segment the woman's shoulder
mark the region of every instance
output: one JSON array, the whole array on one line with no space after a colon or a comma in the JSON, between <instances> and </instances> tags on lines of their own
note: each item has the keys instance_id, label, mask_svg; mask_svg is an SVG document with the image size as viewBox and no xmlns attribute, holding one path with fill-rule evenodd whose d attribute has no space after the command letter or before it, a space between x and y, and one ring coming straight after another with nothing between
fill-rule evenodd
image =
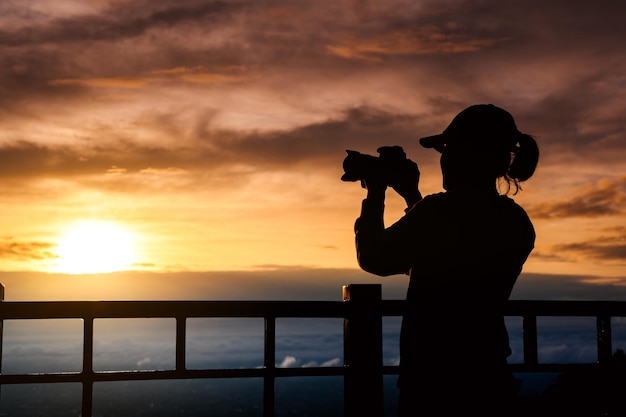
<instances>
[{"instance_id":1,"label":"woman's shoulder","mask_svg":"<svg viewBox=\"0 0 626 417\"><path fill-rule=\"evenodd\" d=\"M442 201L449 199L449 193L445 192L437 192L439 193L435 193L424 196L420 203L435 204Z\"/></svg>"},{"instance_id":2,"label":"woman's shoulder","mask_svg":"<svg viewBox=\"0 0 626 417\"><path fill-rule=\"evenodd\" d=\"M526 234L531 235L534 241L534 226L528 214L525 209L511 198L507 196L500 196L499 200L504 208L503 212L506 217L510 219L511 228L508 230L512 231L514 229Z\"/></svg>"},{"instance_id":3,"label":"woman's shoulder","mask_svg":"<svg viewBox=\"0 0 626 417\"><path fill-rule=\"evenodd\" d=\"M452 192L440 192L427 195L423 199L417 206L421 206L421 211L436 211L443 212L452 211L455 213L463 212L467 215L479 216L504 216L508 218L522 220L530 222L530 220L525 209L512 198L506 195L497 195L499 194L479 196Z\"/></svg>"},{"instance_id":4,"label":"woman's shoulder","mask_svg":"<svg viewBox=\"0 0 626 417\"><path fill-rule=\"evenodd\" d=\"M526 215L526 210L512 198L506 195L500 195L496 194L492 195L478 196L470 194L450 192L439 192L431 194L425 196L418 204L424 208L428 207L439 208L448 206L463 207L482 207L482 208L498 206L502 209L507 210L514 211L520 214Z\"/></svg>"},{"instance_id":5,"label":"woman's shoulder","mask_svg":"<svg viewBox=\"0 0 626 417\"><path fill-rule=\"evenodd\" d=\"M450 198L449 193L445 192L439 192L424 196L423 199L415 206L419 206L421 210L428 210L430 209L437 210L447 206L451 205L452 201Z\"/></svg>"},{"instance_id":6,"label":"woman's shoulder","mask_svg":"<svg viewBox=\"0 0 626 417\"><path fill-rule=\"evenodd\" d=\"M506 195L500 195L497 200L499 203L501 205L526 216L527 215L525 209L512 198L510 196Z\"/></svg>"},{"instance_id":7,"label":"woman's shoulder","mask_svg":"<svg viewBox=\"0 0 626 417\"><path fill-rule=\"evenodd\" d=\"M407 217L416 221L423 219L431 219L443 214L447 209L449 207L453 206L444 192L425 195L421 200L410 208L406 210Z\"/></svg>"}]
</instances>

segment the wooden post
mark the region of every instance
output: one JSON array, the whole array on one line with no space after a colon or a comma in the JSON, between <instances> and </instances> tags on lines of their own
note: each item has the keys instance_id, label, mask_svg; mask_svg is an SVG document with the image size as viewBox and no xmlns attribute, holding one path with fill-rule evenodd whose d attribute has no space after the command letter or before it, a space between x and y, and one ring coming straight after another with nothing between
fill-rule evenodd
<instances>
[{"instance_id":1,"label":"wooden post","mask_svg":"<svg viewBox=\"0 0 626 417\"><path fill-rule=\"evenodd\" d=\"M382 326L381 305L382 293L380 284L351 284L343 287L343 301L348 303L347 316L344 320L344 364L347 368L344 383L344 413L346 417L359 417L366 416L383 417L382 335Z\"/></svg>"}]
</instances>

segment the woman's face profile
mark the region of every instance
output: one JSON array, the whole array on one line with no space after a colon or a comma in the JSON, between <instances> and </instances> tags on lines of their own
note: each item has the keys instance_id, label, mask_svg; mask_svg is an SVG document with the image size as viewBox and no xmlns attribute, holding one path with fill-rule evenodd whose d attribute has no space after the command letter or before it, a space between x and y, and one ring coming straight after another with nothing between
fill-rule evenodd
<instances>
[{"instance_id":1,"label":"woman's face profile","mask_svg":"<svg viewBox=\"0 0 626 417\"><path fill-rule=\"evenodd\" d=\"M469 188L482 187L488 183L492 185L495 177L488 175L485 170L488 169L489 162L483 158L484 156L470 148L459 146L448 146L444 146L440 159L440 163L442 174L442 182L443 188L447 191L457 190L460 188Z\"/></svg>"},{"instance_id":2,"label":"woman's face profile","mask_svg":"<svg viewBox=\"0 0 626 417\"><path fill-rule=\"evenodd\" d=\"M444 145L444 147L440 159L440 164L442 175L442 186L447 191L453 190L458 184L458 177L460 174L460 157L459 152Z\"/></svg>"}]
</instances>

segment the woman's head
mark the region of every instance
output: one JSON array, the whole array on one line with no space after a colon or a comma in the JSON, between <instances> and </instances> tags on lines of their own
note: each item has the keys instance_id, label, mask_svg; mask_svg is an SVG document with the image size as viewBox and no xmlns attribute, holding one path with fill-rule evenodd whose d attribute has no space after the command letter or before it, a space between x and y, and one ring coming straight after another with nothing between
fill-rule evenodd
<instances>
[{"instance_id":1,"label":"woman's head","mask_svg":"<svg viewBox=\"0 0 626 417\"><path fill-rule=\"evenodd\" d=\"M422 146L435 149L442 153L441 162L445 189L449 190L460 187L481 186L493 186L498 179L505 180L509 191L512 185L516 193L520 188L520 183L532 176L538 163L539 149L533 137L518 130L512 115L505 110L490 104L479 104L468 107L458 114L441 134L419 139Z\"/></svg>"}]
</instances>

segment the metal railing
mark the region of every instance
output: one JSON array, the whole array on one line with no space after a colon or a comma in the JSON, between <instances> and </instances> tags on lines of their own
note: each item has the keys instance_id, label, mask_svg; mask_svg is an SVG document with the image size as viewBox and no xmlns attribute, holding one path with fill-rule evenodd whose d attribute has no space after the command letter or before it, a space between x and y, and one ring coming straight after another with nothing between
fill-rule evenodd
<instances>
[{"instance_id":1,"label":"metal railing","mask_svg":"<svg viewBox=\"0 0 626 417\"><path fill-rule=\"evenodd\" d=\"M299 376L340 376L344 378L344 412L346 416L368 415L383 416L383 376L397 374L397 366L383 365L382 342L382 317L402 316L404 300L381 300L381 285L355 284L343 286L343 301L68 301L46 302L4 302L4 287L0 285L0 370L2 363L2 325L5 320L27 319L83 319L83 333L82 372L15 374L0 374L0 386L10 384L74 382L82 384L82 417L92 416L94 383L106 381L169 380L208 378L263 378L263 416L274 416L275 378ZM516 372L555 372L585 366L610 365L612 352L611 317L626 317L626 302L590 301L508 301L506 316L518 316L523 318L523 363L511 365ZM94 343L94 320L102 318L174 318L176 322L174 369L153 371L94 371L93 363ZM226 369L186 369L186 323L188 318L262 318L264 322L264 359L262 368ZM276 366L276 318L338 318L344 320L344 364L340 367L281 368ZM537 321L538 316L587 316L596 318L597 351L598 362L591 364L546 364L538 362Z\"/></svg>"}]
</instances>

